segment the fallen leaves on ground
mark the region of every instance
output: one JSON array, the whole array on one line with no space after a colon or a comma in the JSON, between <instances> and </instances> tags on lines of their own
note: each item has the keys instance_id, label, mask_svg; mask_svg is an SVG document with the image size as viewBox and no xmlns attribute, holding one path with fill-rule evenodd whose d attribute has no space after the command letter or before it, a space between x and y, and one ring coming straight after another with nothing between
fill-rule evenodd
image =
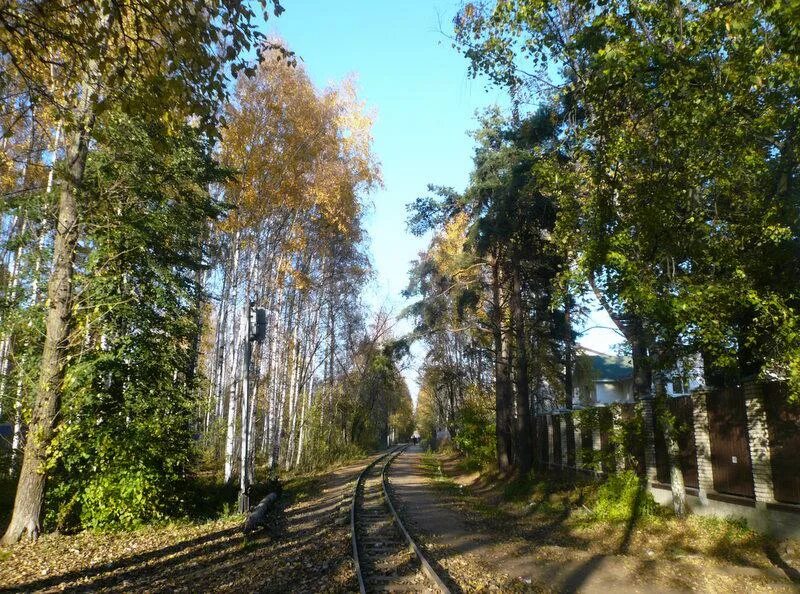
<instances>
[{"instance_id":1,"label":"fallen leaves on ground","mask_svg":"<svg viewBox=\"0 0 800 594\"><path fill-rule=\"evenodd\" d=\"M325 476L316 489L308 489L307 481L302 484L302 493L294 493L289 484L267 527L245 539L242 532L243 516L235 516L198 524L187 523L145 528L134 532L105 534L86 532L73 535L47 534L34 543L22 543L0 550L0 590L54 592L69 589L133 592L171 591L178 592L342 592L357 589L351 556L349 524L339 521L353 475L362 465L339 469Z\"/></svg>"}]
</instances>

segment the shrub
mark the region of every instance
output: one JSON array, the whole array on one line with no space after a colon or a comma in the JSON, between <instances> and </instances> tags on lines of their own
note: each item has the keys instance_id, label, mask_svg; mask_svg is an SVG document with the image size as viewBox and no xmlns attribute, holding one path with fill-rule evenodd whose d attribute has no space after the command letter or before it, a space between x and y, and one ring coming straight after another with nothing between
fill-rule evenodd
<instances>
[{"instance_id":1,"label":"shrub","mask_svg":"<svg viewBox=\"0 0 800 594\"><path fill-rule=\"evenodd\" d=\"M469 396L465 401L456 420L456 434L453 440L455 447L466 457L466 465L474 469L486 467L494 462L496 456L495 427L495 416L491 401L487 398L480 395Z\"/></svg>"},{"instance_id":2,"label":"shrub","mask_svg":"<svg viewBox=\"0 0 800 594\"><path fill-rule=\"evenodd\" d=\"M612 475L598 488L592 509L598 519L613 522L625 522L631 520L655 515L658 509L658 505L638 476L633 471L626 471L621 473Z\"/></svg>"}]
</instances>

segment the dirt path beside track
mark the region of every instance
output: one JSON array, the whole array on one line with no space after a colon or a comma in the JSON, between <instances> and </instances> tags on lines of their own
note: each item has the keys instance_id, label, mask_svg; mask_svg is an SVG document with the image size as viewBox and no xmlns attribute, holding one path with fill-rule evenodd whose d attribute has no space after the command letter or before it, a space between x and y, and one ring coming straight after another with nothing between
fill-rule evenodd
<instances>
[{"instance_id":1,"label":"dirt path beside track","mask_svg":"<svg viewBox=\"0 0 800 594\"><path fill-rule=\"evenodd\" d=\"M556 530L528 531L521 525L511 526L507 518L493 518L490 504L486 506L486 513L479 514L464 508L463 496L435 487L421 464L422 450L417 446L396 459L391 475L393 489L409 527L443 574L448 577L454 592L471 592L476 590L582 592L645 592L649 593L697 591L740 592L765 591L796 592L797 588L778 569L727 565L701 557L677 561L650 557L646 554L613 554L614 544L607 547L607 552L598 552L598 543L581 542L580 538L570 538Z\"/></svg>"}]
</instances>

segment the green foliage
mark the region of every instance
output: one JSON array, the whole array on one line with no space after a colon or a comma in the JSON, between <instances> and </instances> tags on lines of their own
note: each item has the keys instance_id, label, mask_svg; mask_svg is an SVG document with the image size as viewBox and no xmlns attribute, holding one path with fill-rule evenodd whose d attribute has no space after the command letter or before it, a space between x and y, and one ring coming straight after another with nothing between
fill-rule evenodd
<instances>
[{"instance_id":1,"label":"green foliage","mask_svg":"<svg viewBox=\"0 0 800 594\"><path fill-rule=\"evenodd\" d=\"M169 137L159 125L148 124L117 114L109 114L101 123L98 136L102 140L89 157L82 200L91 207L84 223L87 230L76 285L80 287L70 352L64 382L63 421L51 451L50 520L71 521L88 528L127 528L186 512L187 471L194 457L194 425L197 408L194 371L201 291L197 279L202 257L200 240L220 210L208 194L207 186L225 175L214 164L201 138L190 128Z\"/></svg>"},{"instance_id":2,"label":"green foliage","mask_svg":"<svg viewBox=\"0 0 800 594\"><path fill-rule=\"evenodd\" d=\"M349 419L349 404L345 399L344 395L336 394L334 398L335 405L331 414L331 410L323 398L315 399L311 409L306 413L307 435L300 467L304 470L318 470L343 461L359 458L365 456L365 451L359 444L348 442L346 433L338 427L346 426Z\"/></svg>"},{"instance_id":3,"label":"green foliage","mask_svg":"<svg viewBox=\"0 0 800 594\"><path fill-rule=\"evenodd\" d=\"M526 501L531 498L534 498L550 492L548 478L539 478L530 473L522 476L515 476L503 486L503 498L508 501Z\"/></svg>"},{"instance_id":4,"label":"green foliage","mask_svg":"<svg viewBox=\"0 0 800 594\"><path fill-rule=\"evenodd\" d=\"M797 206L800 199L796 153L800 87L797 64L796 5L763 0L745 3L715 2L700 3L641 0L621 3L600 1L556 3L526 0L514 2L465 3L456 21L456 35L475 72L483 72L516 91L529 84L543 88L558 100L560 153L535 164L543 193L556 201L560 214L553 238L575 261L569 275L593 284L620 320L641 319L643 333L653 347L649 364L667 370L682 354L703 352L707 373L715 384L772 372L783 374L800 390L798 321L800 248Z\"/></svg>"},{"instance_id":5,"label":"green foliage","mask_svg":"<svg viewBox=\"0 0 800 594\"><path fill-rule=\"evenodd\" d=\"M438 425L438 417L434 393L425 386L419 390L415 415L415 425L421 439L429 444L434 444Z\"/></svg>"},{"instance_id":6,"label":"green foliage","mask_svg":"<svg viewBox=\"0 0 800 594\"><path fill-rule=\"evenodd\" d=\"M456 434L453 440L455 446L465 457L465 463L469 469L478 469L487 467L496 461L496 438L493 396L477 394L467 397L460 408L456 417Z\"/></svg>"},{"instance_id":7,"label":"green foliage","mask_svg":"<svg viewBox=\"0 0 800 594\"><path fill-rule=\"evenodd\" d=\"M186 515L193 520L213 519L232 515L238 512L238 483L226 483L214 476L196 476L191 478L186 485L184 502Z\"/></svg>"},{"instance_id":8,"label":"green foliage","mask_svg":"<svg viewBox=\"0 0 800 594\"><path fill-rule=\"evenodd\" d=\"M622 463L625 470L635 471L638 464L643 463L645 440L644 424L641 403L635 405L613 404L611 408L613 417L613 426L610 436L614 457Z\"/></svg>"},{"instance_id":9,"label":"green foliage","mask_svg":"<svg viewBox=\"0 0 800 594\"><path fill-rule=\"evenodd\" d=\"M600 408L587 408L576 410L573 414L577 420L581 430L581 434L593 432L599 428L600 418ZM585 447L581 444L576 444L580 451L580 457L582 466L598 471L602 470L602 463L603 453L593 448Z\"/></svg>"},{"instance_id":10,"label":"green foliage","mask_svg":"<svg viewBox=\"0 0 800 594\"><path fill-rule=\"evenodd\" d=\"M603 482L597 491L591 508L597 519L612 522L626 522L655 515L659 508L646 486L634 472L626 471L611 475Z\"/></svg>"},{"instance_id":11,"label":"green foliage","mask_svg":"<svg viewBox=\"0 0 800 594\"><path fill-rule=\"evenodd\" d=\"M400 373L395 358L402 355L402 348L398 349L396 343L388 343L382 347L371 343L365 343L357 354L355 367L343 377L341 382L326 388L333 392L314 399L310 410L306 411L306 432L302 458L299 465L303 469L320 469L335 463L360 457L366 452L386 447L388 439L394 431L396 441L406 441L414 429L413 407L406 383Z\"/></svg>"},{"instance_id":12,"label":"green foliage","mask_svg":"<svg viewBox=\"0 0 800 594\"><path fill-rule=\"evenodd\" d=\"M323 486L323 482L319 475L300 475L291 477L288 479L283 487L283 496L292 502L300 502L312 499L322 491ZM271 489L263 493L265 495L275 489Z\"/></svg>"},{"instance_id":13,"label":"green foliage","mask_svg":"<svg viewBox=\"0 0 800 594\"><path fill-rule=\"evenodd\" d=\"M411 398L405 381L401 375L391 352L369 345L361 355L365 361L361 373L356 372L350 379L351 384L359 398L351 412L350 429L350 441L367 450L385 446L391 427L392 420L397 423L395 429L409 437L411 410Z\"/></svg>"}]
</instances>

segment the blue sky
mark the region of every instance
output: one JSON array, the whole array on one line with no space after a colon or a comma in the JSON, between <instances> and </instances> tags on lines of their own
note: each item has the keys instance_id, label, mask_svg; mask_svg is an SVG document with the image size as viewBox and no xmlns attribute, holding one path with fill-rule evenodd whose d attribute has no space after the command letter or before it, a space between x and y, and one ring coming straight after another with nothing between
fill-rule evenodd
<instances>
[{"instance_id":1,"label":"blue sky","mask_svg":"<svg viewBox=\"0 0 800 594\"><path fill-rule=\"evenodd\" d=\"M413 237L406 229L406 204L425 194L428 183L463 189L468 181L474 144L467 132L474 128L476 111L495 104L507 105L506 93L468 76L466 60L455 50L440 29L447 31L460 2L456 0L412 0L402 3L379 0L355 0L345 3L334 3L329 0L284 0L286 11L280 18L270 20L268 30L281 36L300 57L315 84L321 88L355 72L359 83L360 97L378 114L373 128L374 150L381 162L385 187L371 195L373 206L366 220L376 277L365 298L374 307L386 306L397 313L406 305L400 293L406 286L409 264L426 245L429 239ZM604 350L619 339L608 331L594 330L581 341L592 348ZM416 394L414 363L405 373L412 393ZM591 321L591 325L610 325L601 316ZM403 332L409 327L401 321L396 331Z\"/></svg>"}]
</instances>

